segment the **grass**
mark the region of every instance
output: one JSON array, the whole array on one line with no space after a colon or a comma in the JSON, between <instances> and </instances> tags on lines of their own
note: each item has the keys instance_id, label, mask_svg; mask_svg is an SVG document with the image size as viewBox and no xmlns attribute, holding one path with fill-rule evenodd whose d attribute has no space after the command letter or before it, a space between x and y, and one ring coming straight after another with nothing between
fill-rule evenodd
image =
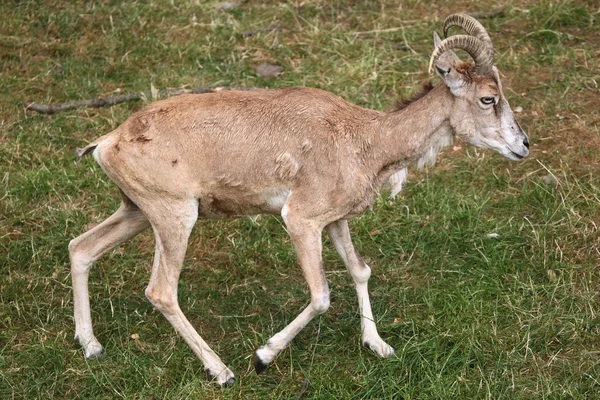
<instances>
[{"instance_id":1,"label":"grass","mask_svg":"<svg viewBox=\"0 0 600 400\"><path fill-rule=\"evenodd\" d=\"M326 239L324 257L333 303L329 313L311 323L260 377L254 374L251 358L253 351L293 318L307 302L306 286L279 218L200 222L193 233L180 285L180 304L193 324L238 376L235 386L224 391L205 379L202 365L165 320L144 297L154 244L148 231L103 258L91 272L90 285L95 332L107 351L105 359L85 361L73 337L72 307L67 242L107 216L119 205L116 189L90 158L75 161L73 150L122 123L144 104L132 103L101 109L79 109L45 117L25 110L22 101L60 102L168 87L221 85L275 87L303 85L326 89L362 106L384 110L427 78L426 68L434 29L440 31L443 18L454 11L487 11L497 6L490 1L444 4L428 1L245 2L231 13L215 10L216 2L189 1L178 2L56 1L3 2L0 6L0 181L0 398L296 398L305 380L310 381L302 399L376 398L469 399L597 398L600 388L600 197L599 66L598 7L591 1L508 1L506 14L484 22L494 42L506 92L532 142L532 156L517 164L459 142L445 151L435 168L411 172L410 181L396 201L381 196L371 210L351 223L357 248L374 270L370 290L380 333L398 352L384 361L360 346L359 319L352 282ZM277 79L258 78L253 67L264 62L281 64L284 73ZM278 23L285 29L242 39L241 32ZM397 43L408 43L414 51L397 50ZM548 174L557 177L557 185L544 183Z\"/></svg>"}]
</instances>

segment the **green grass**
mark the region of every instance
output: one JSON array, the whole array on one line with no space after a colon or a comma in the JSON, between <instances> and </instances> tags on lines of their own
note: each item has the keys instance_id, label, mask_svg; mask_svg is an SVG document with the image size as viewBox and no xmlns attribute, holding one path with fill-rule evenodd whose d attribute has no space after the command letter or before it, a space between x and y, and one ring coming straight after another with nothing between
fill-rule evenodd
<instances>
[{"instance_id":1,"label":"green grass","mask_svg":"<svg viewBox=\"0 0 600 400\"><path fill-rule=\"evenodd\" d=\"M352 281L326 238L324 258L333 301L329 312L308 326L260 377L254 374L251 353L294 318L308 300L304 280L279 218L199 222L192 236L179 291L180 304L192 323L237 375L236 386L225 390L206 380L201 363L144 296L155 243L147 231L103 258L91 272L90 289L95 332L107 351L104 360L85 360L72 338L74 332L67 242L107 216L118 206L118 191L91 159L74 160L74 149L120 125L144 103L130 103L102 109L78 109L46 117L24 110L23 101L60 102L169 87L222 85L272 87L303 85L326 89L362 106L384 110L425 80L433 30L441 31L443 17L455 11L486 11L498 6L493 2L443 4L429 1L244 2L235 12L215 11L217 1L91 1L3 2L0 6L0 256L0 398L258 398L296 398L305 379L310 381L302 399L470 399L597 398L600 391L600 132L598 8L592 1L508 1L506 14L483 22L492 36L507 95L532 142L532 156L517 164L459 142L445 151L435 167L411 174L408 185L395 201L381 196L371 210L351 223L356 246L373 269L370 290L381 336L396 348L397 355L384 361L360 346L359 316ZM281 64L284 73L277 79L258 78L253 68L264 62ZM280 22L286 29L242 39L241 32ZM558 178L556 187L543 182L548 174ZM415 52L394 48L406 41ZM404 26L396 31L354 34Z\"/></svg>"}]
</instances>

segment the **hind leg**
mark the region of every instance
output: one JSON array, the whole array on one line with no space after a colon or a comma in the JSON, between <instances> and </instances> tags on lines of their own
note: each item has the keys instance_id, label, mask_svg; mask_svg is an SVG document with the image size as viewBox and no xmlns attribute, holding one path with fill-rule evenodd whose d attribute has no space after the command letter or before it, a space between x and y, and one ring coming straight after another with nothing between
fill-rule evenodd
<instances>
[{"instance_id":1,"label":"hind leg","mask_svg":"<svg viewBox=\"0 0 600 400\"><path fill-rule=\"evenodd\" d=\"M149 222L139 208L125 197L120 207L114 214L97 226L71 241L69 245L74 302L75 337L83 348L86 359L101 356L103 350L101 345L93 334L89 300L88 282L89 272L94 262L105 253L141 232L149 226Z\"/></svg>"},{"instance_id":2,"label":"hind leg","mask_svg":"<svg viewBox=\"0 0 600 400\"><path fill-rule=\"evenodd\" d=\"M189 237L198 215L198 202L194 200L173 200L168 202L143 206L146 213L151 222L156 237L156 252L150 280L145 293L150 302L161 312L201 360L207 372L221 385L231 385L234 381L234 374L223 363L219 357L200 336L183 313L178 303L178 298L177 294L179 278L184 260Z\"/></svg>"}]
</instances>

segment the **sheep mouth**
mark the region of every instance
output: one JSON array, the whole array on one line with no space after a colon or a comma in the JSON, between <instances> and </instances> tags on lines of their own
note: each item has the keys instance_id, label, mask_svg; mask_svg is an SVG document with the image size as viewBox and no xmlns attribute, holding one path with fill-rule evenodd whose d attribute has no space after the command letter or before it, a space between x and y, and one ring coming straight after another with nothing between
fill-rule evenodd
<instances>
[{"instance_id":1,"label":"sheep mouth","mask_svg":"<svg viewBox=\"0 0 600 400\"><path fill-rule=\"evenodd\" d=\"M510 151L510 154L519 160L523 159L524 157L524 156L517 153L513 151Z\"/></svg>"}]
</instances>

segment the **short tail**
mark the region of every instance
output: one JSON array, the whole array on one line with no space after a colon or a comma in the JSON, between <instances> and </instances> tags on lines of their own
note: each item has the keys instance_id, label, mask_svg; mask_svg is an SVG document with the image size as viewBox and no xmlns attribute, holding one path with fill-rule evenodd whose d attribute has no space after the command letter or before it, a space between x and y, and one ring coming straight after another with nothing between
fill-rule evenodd
<instances>
[{"instance_id":1,"label":"short tail","mask_svg":"<svg viewBox=\"0 0 600 400\"><path fill-rule=\"evenodd\" d=\"M75 152L75 154L79 157L85 156L87 154L94 150L98 145L97 141L88 145L83 148L77 148Z\"/></svg>"},{"instance_id":2,"label":"short tail","mask_svg":"<svg viewBox=\"0 0 600 400\"><path fill-rule=\"evenodd\" d=\"M113 136L117 130L115 130L105 135L98 137L92 142L86 146L82 148L77 148L75 152L76 156L78 157L82 157L86 155L94 150L101 144L105 141Z\"/></svg>"}]
</instances>

